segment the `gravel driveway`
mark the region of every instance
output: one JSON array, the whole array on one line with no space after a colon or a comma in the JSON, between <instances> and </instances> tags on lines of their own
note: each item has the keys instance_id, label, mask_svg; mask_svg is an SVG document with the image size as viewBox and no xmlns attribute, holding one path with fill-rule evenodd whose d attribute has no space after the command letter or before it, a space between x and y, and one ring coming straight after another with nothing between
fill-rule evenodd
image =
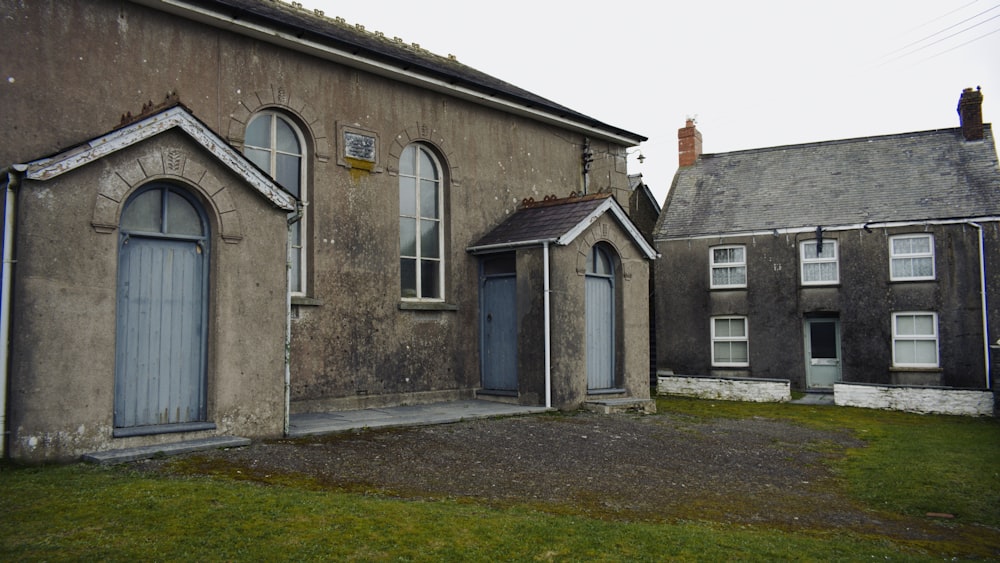
<instances>
[{"instance_id":1,"label":"gravel driveway","mask_svg":"<svg viewBox=\"0 0 1000 563\"><path fill-rule=\"evenodd\" d=\"M661 521L698 520L778 526L789 529L848 529L902 537L930 537L942 530L923 521L894 520L853 505L839 490L825 460L864 444L844 433L820 431L768 419L702 419L670 414L650 416L608 415L582 412L479 420L444 425L346 433L294 440L259 442L244 448L190 454L179 459L152 460L135 465L143 470L210 474L219 473L269 483L278 476L299 475L314 479L318 486L335 490L374 492L408 498L461 497L497 505L525 504L606 518Z\"/></svg>"}]
</instances>

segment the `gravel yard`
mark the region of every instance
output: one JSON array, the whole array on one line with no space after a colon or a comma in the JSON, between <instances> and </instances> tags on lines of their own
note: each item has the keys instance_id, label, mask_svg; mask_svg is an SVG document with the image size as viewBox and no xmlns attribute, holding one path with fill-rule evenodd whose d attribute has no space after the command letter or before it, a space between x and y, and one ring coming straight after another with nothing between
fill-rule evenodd
<instances>
[{"instance_id":1,"label":"gravel yard","mask_svg":"<svg viewBox=\"0 0 1000 563\"><path fill-rule=\"evenodd\" d=\"M607 415L582 412L479 420L443 425L345 433L303 439L258 442L248 447L139 462L134 467L149 471L221 474L263 483L303 482L322 488L417 499L460 498L501 506L528 505L544 510L613 519L659 521L697 520L833 531L847 529L903 537L928 537L942 531L926 521L890 519L854 505L840 490L825 460L864 444L845 433L814 430L785 422L763 419L701 419L666 413L653 416Z\"/></svg>"}]
</instances>

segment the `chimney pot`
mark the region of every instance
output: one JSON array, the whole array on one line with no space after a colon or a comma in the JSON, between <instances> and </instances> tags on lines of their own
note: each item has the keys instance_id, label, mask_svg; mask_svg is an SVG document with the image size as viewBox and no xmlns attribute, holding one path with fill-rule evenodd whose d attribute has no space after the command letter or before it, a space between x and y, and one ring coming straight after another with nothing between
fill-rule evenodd
<instances>
[{"instance_id":1,"label":"chimney pot","mask_svg":"<svg viewBox=\"0 0 1000 563\"><path fill-rule=\"evenodd\" d=\"M960 118L960 126L963 136L966 141L975 141L984 139L984 131L982 117L982 105L983 97L978 87L974 90L971 88L965 88L961 95L957 110Z\"/></svg>"},{"instance_id":2,"label":"chimney pot","mask_svg":"<svg viewBox=\"0 0 1000 563\"><path fill-rule=\"evenodd\" d=\"M686 120L686 125L678 130L679 166L684 167L694 165L702 153L702 135L696 128L694 120L690 118Z\"/></svg>"}]
</instances>

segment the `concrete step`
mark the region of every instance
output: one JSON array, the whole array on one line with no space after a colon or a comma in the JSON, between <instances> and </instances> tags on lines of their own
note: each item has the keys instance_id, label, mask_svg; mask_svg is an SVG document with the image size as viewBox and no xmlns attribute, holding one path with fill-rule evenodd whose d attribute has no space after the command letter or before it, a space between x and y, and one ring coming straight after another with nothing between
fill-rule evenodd
<instances>
[{"instance_id":1,"label":"concrete step","mask_svg":"<svg viewBox=\"0 0 1000 563\"><path fill-rule=\"evenodd\" d=\"M641 414L654 414L656 411L656 405L655 400L649 399L623 398L612 398L606 399L586 401L583 405L584 410L605 414L636 413Z\"/></svg>"},{"instance_id":2,"label":"concrete step","mask_svg":"<svg viewBox=\"0 0 1000 563\"><path fill-rule=\"evenodd\" d=\"M89 463L104 464L114 464L130 462L160 456L168 456L212 449L247 446L252 442L249 438L230 436L220 436L179 442L113 450L83 454L82 460Z\"/></svg>"}]
</instances>

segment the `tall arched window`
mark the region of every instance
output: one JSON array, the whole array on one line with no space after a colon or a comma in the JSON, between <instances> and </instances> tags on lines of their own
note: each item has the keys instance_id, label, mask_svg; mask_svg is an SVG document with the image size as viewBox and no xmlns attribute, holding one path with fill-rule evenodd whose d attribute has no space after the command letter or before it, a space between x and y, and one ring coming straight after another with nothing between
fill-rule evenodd
<instances>
[{"instance_id":1,"label":"tall arched window","mask_svg":"<svg viewBox=\"0 0 1000 563\"><path fill-rule=\"evenodd\" d=\"M304 211L307 203L305 143L301 132L289 119L273 111L264 111L254 116L247 127L244 145L244 153L249 159L266 172L283 188L299 200ZM306 252L307 214L303 212L301 218L290 227L291 253L289 257L291 273L291 283L290 290L293 295L305 295L307 291L307 256Z\"/></svg>"},{"instance_id":2,"label":"tall arched window","mask_svg":"<svg viewBox=\"0 0 1000 563\"><path fill-rule=\"evenodd\" d=\"M436 158L429 149L416 143L406 147L400 156L399 173L400 213L400 251L401 297L405 299L444 300L444 208L442 183L440 167Z\"/></svg>"}]
</instances>

